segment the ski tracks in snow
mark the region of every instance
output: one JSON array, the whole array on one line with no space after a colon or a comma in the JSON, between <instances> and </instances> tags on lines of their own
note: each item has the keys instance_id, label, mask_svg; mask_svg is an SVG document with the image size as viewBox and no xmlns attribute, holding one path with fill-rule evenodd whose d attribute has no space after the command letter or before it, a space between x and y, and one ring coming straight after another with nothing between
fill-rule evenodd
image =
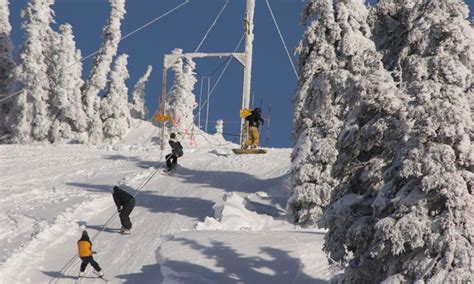
<instances>
[{"instance_id":1,"label":"ski tracks in snow","mask_svg":"<svg viewBox=\"0 0 474 284\"><path fill-rule=\"evenodd\" d=\"M56 167L40 174L33 170L34 182L43 182L41 175L54 174L59 175L64 174L67 180L58 178L54 184L67 184L82 201L66 209L61 208L49 213L57 217L48 219L29 241L24 243L0 268L0 283L74 283L79 272L79 259L76 255L76 243L80 236L82 229L78 225L83 223L91 236L101 232L93 242L93 250L98 252L94 257L101 266L107 279L114 283L120 282L141 283L160 283L163 278L155 251L175 233L193 231L196 223L214 215L212 207L226 192L237 192L243 196L259 191L275 190L274 186L281 181L280 176L284 175L288 169L289 151L275 151L270 163L266 155L254 156L232 156L214 155L211 149L188 150L179 161L180 166L172 176L156 175L138 194L135 190L160 164L157 158L162 152L155 149L138 149L131 151L132 147L126 146L117 148L110 153L110 149L94 149L77 147L77 153L71 155L68 148L54 147L46 152L64 151L69 169L74 169L76 175ZM121 226L117 215L107 227L101 226L117 212L111 195L113 185L118 182L123 185L124 189L133 194L137 193L136 206L131 215L133 226L131 234L123 236L118 233ZM301 252L299 239L294 241L301 258L305 257ZM50 192L46 195L62 194L64 198L68 198L68 192ZM101 279L87 279L87 283L101 283ZM300 276L301 264L294 279ZM88 164L79 158L90 160ZM68 183L72 178L78 182ZM39 204L45 204L44 198ZM57 153L58 160L62 153ZM10 220L16 216L10 215ZM74 160L80 161L74 164Z\"/></svg>"}]
</instances>

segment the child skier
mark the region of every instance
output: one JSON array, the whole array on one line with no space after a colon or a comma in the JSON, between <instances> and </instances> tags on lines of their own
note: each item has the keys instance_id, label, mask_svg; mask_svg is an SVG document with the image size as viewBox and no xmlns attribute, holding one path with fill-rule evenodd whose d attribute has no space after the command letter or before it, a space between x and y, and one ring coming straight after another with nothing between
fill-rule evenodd
<instances>
[{"instance_id":1,"label":"child skier","mask_svg":"<svg viewBox=\"0 0 474 284\"><path fill-rule=\"evenodd\" d=\"M171 132L170 137L169 144L172 148L172 152L165 157L166 159L167 171L171 171L172 170L176 167L178 158L183 156L183 148L180 142L176 139L176 134Z\"/></svg>"},{"instance_id":2,"label":"child skier","mask_svg":"<svg viewBox=\"0 0 474 284\"><path fill-rule=\"evenodd\" d=\"M95 270L98 276L102 278L103 276L103 272L102 272L100 267L96 261L94 260L92 255L96 252L92 250L92 244L89 238L88 234L86 230L83 231L80 241L79 239L78 242L78 254L82 261L80 268L79 278L84 276L84 272L88 264L90 263Z\"/></svg>"},{"instance_id":3,"label":"child skier","mask_svg":"<svg viewBox=\"0 0 474 284\"><path fill-rule=\"evenodd\" d=\"M129 216L134 208L135 204L135 199L134 197L117 186L114 186L113 198L118 210L121 223L122 227L121 230L121 234L129 234L132 227L132 224L130 220Z\"/></svg>"}]
</instances>

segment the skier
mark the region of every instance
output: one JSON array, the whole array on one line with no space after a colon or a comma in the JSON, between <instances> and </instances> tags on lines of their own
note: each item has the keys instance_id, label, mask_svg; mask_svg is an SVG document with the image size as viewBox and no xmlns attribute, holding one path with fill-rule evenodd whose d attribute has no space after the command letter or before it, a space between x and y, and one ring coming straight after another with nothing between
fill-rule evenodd
<instances>
[{"instance_id":1,"label":"skier","mask_svg":"<svg viewBox=\"0 0 474 284\"><path fill-rule=\"evenodd\" d=\"M113 198L118 210L121 223L122 227L120 232L123 234L129 234L132 227L132 224L130 220L129 216L133 209L135 205L135 199L134 197L117 186L114 186Z\"/></svg>"},{"instance_id":2,"label":"skier","mask_svg":"<svg viewBox=\"0 0 474 284\"><path fill-rule=\"evenodd\" d=\"M89 238L88 234L86 230L83 231L80 241L79 239L78 242L78 249L79 257L81 258L82 262L80 268L79 278L84 276L84 272L88 264L90 263L95 270L97 275L102 278L104 276L102 271L100 267L96 261L94 260L92 255L97 252L93 251L92 250L92 244Z\"/></svg>"},{"instance_id":3,"label":"skier","mask_svg":"<svg viewBox=\"0 0 474 284\"><path fill-rule=\"evenodd\" d=\"M258 130L260 123L264 124L264 120L261 116L261 109L257 107L252 112L252 114L246 117L245 120L249 122L248 140L245 142L242 148L244 149L251 148L258 148L259 144L259 130Z\"/></svg>"},{"instance_id":4,"label":"skier","mask_svg":"<svg viewBox=\"0 0 474 284\"><path fill-rule=\"evenodd\" d=\"M183 157L183 148L180 142L176 139L176 134L171 132L170 137L169 144L172 148L172 152L170 154L166 155L166 160L167 170L168 172L176 168L178 157Z\"/></svg>"}]
</instances>

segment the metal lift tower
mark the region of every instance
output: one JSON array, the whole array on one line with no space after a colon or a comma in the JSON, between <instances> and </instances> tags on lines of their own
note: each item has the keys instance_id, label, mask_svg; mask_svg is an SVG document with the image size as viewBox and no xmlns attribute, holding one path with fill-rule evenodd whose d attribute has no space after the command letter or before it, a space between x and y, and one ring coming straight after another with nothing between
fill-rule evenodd
<instances>
[{"instance_id":1,"label":"metal lift tower","mask_svg":"<svg viewBox=\"0 0 474 284\"><path fill-rule=\"evenodd\" d=\"M245 37L245 51L242 53L187 53L176 55L178 54L165 54L163 64L162 93L162 106L161 113L166 117L166 91L167 71L179 58L184 57L192 59L195 58L220 57L218 58L227 57L234 57L244 68L243 84L242 103L241 109L250 108L251 79L251 75L253 52L253 45L254 35L253 31L254 23L255 0L246 0L246 13L244 21ZM247 127L244 119L242 119L241 124L240 143L242 143L246 138ZM164 150L165 144L165 125L166 121L162 121L161 136L161 149Z\"/></svg>"}]
</instances>

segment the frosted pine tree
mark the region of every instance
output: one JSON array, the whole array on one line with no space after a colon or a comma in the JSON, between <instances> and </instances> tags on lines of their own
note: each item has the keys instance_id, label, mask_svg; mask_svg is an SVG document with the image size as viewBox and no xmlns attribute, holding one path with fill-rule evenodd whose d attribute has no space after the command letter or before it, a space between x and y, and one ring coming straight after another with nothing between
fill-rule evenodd
<instances>
[{"instance_id":1,"label":"frosted pine tree","mask_svg":"<svg viewBox=\"0 0 474 284\"><path fill-rule=\"evenodd\" d=\"M474 230L474 196L472 191L474 184L473 169L474 155L472 145L472 114L469 101L473 97L474 45L473 33L467 20L468 11L465 3L459 0L431 1L411 0L400 3L400 10L387 9L394 3L380 2L380 8L388 17L392 11L397 12L393 20L399 20L400 27L406 27L399 56L391 59L396 63L394 68L401 85L409 95L408 140L399 160L400 168L385 191L393 200L386 201L381 198L380 210L385 214L379 214L374 233L374 251L386 265L385 276L394 281L407 281L422 280L434 283L467 283L474 278Z\"/></svg>"},{"instance_id":2,"label":"frosted pine tree","mask_svg":"<svg viewBox=\"0 0 474 284\"><path fill-rule=\"evenodd\" d=\"M68 24L59 26L60 32L56 46L52 47L52 58L55 63L51 68L53 69L50 78L52 82L52 94L51 109L55 120L53 124L51 137L53 142L58 141L62 138L69 139L77 139L80 141L86 141L86 137L83 137L87 129L87 122L85 113L82 104L80 88L84 82L81 78L82 70L81 55L80 51L76 48L72 27Z\"/></svg>"},{"instance_id":3,"label":"frosted pine tree","mask_svg":"<svg viewBox=\"0 0 474 284\"><path fill-rule=\"evenodd\" d=\"M10 38L11 28L9 20L9 0L0 0L0 100L9 94L12 86L12 74L15 64L12 58L13 45ZM8 123L7 117L10 107L10 101L0 102L0 139L7 130L5 128Z\"/></svg>"},{"instance_id":4,"label":"frosted pine tree","mask_svg":"<svg viewBox=\"0 0 474 284\"><path fill-rule=\"evenodd\" d=\"M318 221L329 202L332 190L336 186L336 182L331 176L332 167L337 158L336 141L342 126L341 115L343 108L339 95L343 92L348 73L340 69L336 53L335 46L340 37L340 30L335 21L333 6L333 0L311 0L306 2L302 15L302 23L307 26L304 36L297 49L299 56L299 71L300 77L298 89L294 99L294 116L293 120L294 130L293 135L297 142L292 154L292 175L293 191L287 205L290 214L295 222L305 225L313 225Z\"/></svg>"},{"instance_id":5,"label":"frosted pine tree","mask_svg":"<svg viewBox=\"0 0 474 284\"><path fill-rule=\"evenodd\" d=\"M90 138L89 142L93 144L98 143L102 140L102 122L100 118L100 99L98 96L100 92L104 89L107 83L107 76L110 71L110 67L114 56L116 55L121 36L121 20L123 19L126 12L125 7L125 0L109 0L111 7L111 11L106 25L103 30L103 43L97 55L95 56L93 66L88 79L85 83L82 89L82 96L85 109L88 120L88 130Z\"/></svg>"},{"instance_id":6,"label":"frosted pine tree","mask_svg":"<svg viewBox=\"0 0 474 284\"><path fill-rule=\"evenodd\" d=\"M195 84L197 81L194 70L195 68L195 64L191 59L180 57L175 62L172 67L175 75L173 86L167 97L167 114L171 115L178 131L186 132L192 129L194 122L193 110L197 107L197 104L193 92ZM177 55L182 54L182 49L175 49L172 53Z\"/></svg>"},{"instance_id":7,"label":"frosted pine tree","mask_svg":"<svg viewBox=\"0 0 474 284\"><path fill-rule=\"evenodd\" d=\"M370 252L373 227L376 221L374 217L374 204L387 182L386 169L393 166L401 147L406 128L404 124L406 112L406 104L405 95L399 91L389 72L384 69L381 54L377 52L367 21L368 11L363 0L342 0L335 3L337 22L341 30L341 38L337 44L337 56L346 60L345 65L351 76L341 99L345 100L348 108L344 116L344 126L339 136L337 145L338 157L333 167L332 176L339 182L333 192L331 201L320 223L330 230L326 236L325 249L333 260L345 262L351 260L340 282L349 283L375 283L381 280L376 275L381 272L375 268L383 267L383 263L373 263L379 261L373 255L368 259L364 259Z\"/></svg>"},{"instance_id":8,"label":"frosted pine tree","mask_svg":"<svg viewBox=\"0 0 474 284\"><path fill-rule=\"evenodd\" d=\"M45 56L46 53L45 46L50 39L51 32L50 25L53 21L53 12L50 7L55 2L52 0L31 0L21 14L24 20L22 25L26 38L20 53L20 64L15 69L15 78L22 86L21 94L15 97L12 104L11 114L12 136L12 142L21 143L27 143L32 140L43 141L48 139L51 123L50 113L48 107L50 99L50 89L49 79L47 75L48 69Z\"/></svg>"},{"instance_id":9,"label":"frosted pine tree","mask_svg":"<svg viewBox=\"0 0 474 284\"><path fill-rule=\"evenodd\" d=\"M360 182L341 182L335 194L343 195L334 202L324 216L331 224L326 247L338 260L347 257L347 249L354 255L344 276L346 282L395 283L421 281L425 283L468 283L474 277L474 250L472 242L474 238L474 198L472 190L474 182L473 167L472 131L473 127L469 100L473 95L474 44L472 32L468 25L466 5L461 1L454 0L444 1L394 1L379 1L379 25L386 25L398 31L398 38L380 33L376 37L385 55L384 64L392 70L400 88L407 96L406 116L398 116L405 126L405 137L393 136L401 129L388 125L384 133L389 134L387 141L394 151L393 156L383 146L381 158L371 155L374 167L369 171L360 175ZM376 114L382 115L387 112L385 107ZM362 192L354 192L353 188L360 188ZM390 113L387 118L398 118ZM353 8L349 11L361 11Z\"/></svg>"},{"instance_id":10,"label":"frosted pine tree","mask_svg":"<svg viewBox=\"0 0 474 284\"><path fill-rule=\"evenodd\" d=\"M133 89L132 94L131 101L129 107L131 116L136 119L146 120L148 116L148 110L145 104L145 86L147 82L152 71L152 66L148 66L146 71L144 75L138 80Z\"/></svg>"},{"instance_id":11,"label":"frosted pine tree","mask_svg":"<svg viewBox=\"0 0 474 284\"><path fill-rule=\"evenodd\" d=\"M130 128L130 118L131 120L130 111L128 105L128 89L125 82L129 77L129 74L127 68L127 63L128 55L122 54L116 58L114 67L110 74L110 77L101 106L101 118L103 122L103 128L104 138L107 141L112 142L117 141L124 137Z\"/></svg>"}]
</instances>

